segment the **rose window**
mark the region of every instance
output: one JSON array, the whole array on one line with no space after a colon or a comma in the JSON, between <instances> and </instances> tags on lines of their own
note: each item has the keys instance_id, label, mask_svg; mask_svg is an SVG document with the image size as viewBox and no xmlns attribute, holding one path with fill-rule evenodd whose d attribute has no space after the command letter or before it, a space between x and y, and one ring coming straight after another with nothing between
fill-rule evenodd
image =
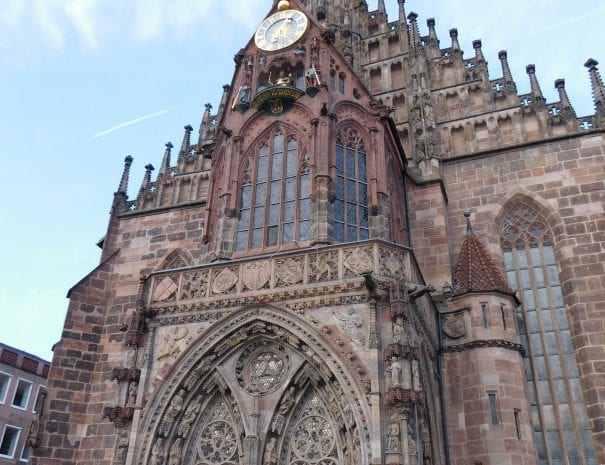
<instances>
[{"instance_id":1,"label":"rose window","mask_svg":"<svg viewBox=\"0 0 605 465\"><path fill-rule=\"evenodd\" d=\"M288 357L283 347L277 346L269 346L263 344L252 346L242 354L237 364L238 380L241 386L251 393L263 395L273 392L282 385L288 370Z\"/></svg>"},{"instance_id":2,"label":"rose window","mask_svg":"<svg viewBox=\"0 0 605 465\"><path fill-rule=\"evenodd\" d=\"M211 464L217 464L226 462L233 458L237 451L237 438L232 426L223 421L216 421L207 425L204 429L198 443L198 452L200 457L204 459L204 462Z\"/></svg>"},{"instance_id":3,"label":"rose window","mask_svg":"<svg viewBox=\"0 0 605 465\"><path fill-rule=\"evenodd\" d=\"M333 429L325 418L318 416L312 416L304 418L300 421L296 428L292 442L292 448L294 452L299 458L316 463L321 461L328 456L333 452L335 445L335 439Z\"/></svg>"}]
</instances>

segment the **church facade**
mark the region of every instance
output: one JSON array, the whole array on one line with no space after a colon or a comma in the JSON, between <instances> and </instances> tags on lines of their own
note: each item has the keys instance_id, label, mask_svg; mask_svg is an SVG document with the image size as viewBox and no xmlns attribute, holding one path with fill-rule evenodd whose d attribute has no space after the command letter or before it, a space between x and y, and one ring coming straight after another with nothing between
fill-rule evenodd
<instances>
[{"instance_id":1,"label":"church facade","mask_svg":"<svg viewBox=\"0 0 605 465\"><path fill-rule=\"evenodd\" d=\"M561 100L549 104L542 95L534 66L526 67L532 93L519 96L504 50L499 53L503 77L490 78L479 40L470 59L463 57L455 30L450 30L451 46L440 48L432 18L423 36L416 13L405 14L405 0L398 0L399 18L389 23L383 0L370 12L365 1L284 0L275 2L250 42L235 55L236 70L215 114L207 104L198 134L188 125L178 152L169 142L156 177L148 164L136 198L127 197L132 158L127 157L112 208L99 266L72 288L65 326L50 369L46 397L28 436L34 464L173 465L595 465L605 462L605 129L605 87L594 58L586 62L595 102L595 115L578 118L559 79L555 84Z\"/></svg>"}]
</instances>

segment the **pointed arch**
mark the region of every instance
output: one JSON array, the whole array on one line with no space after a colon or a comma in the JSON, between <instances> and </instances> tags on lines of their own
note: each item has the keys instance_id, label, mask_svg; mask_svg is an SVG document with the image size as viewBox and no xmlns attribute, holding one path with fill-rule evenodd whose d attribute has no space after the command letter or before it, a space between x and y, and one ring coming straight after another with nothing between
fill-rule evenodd
<instances>
[{"instance_id":1,"label":"pointed arch","mask_svg":"<svg viewBox=\"0 0 605 465\"><path fill-rule=\"evenodd\" d=\"M587 416L586 404L583 396L575 350L572 339L568 310L566 305L555 252L556 243L553 232L558 214L539 201L518 190L509 194L497 218L506 274L509 284L517 293L522 303L515 311L518 331L525 350L524 359L527 388L534 420L534 440L537 446L540 463L545 463L548 456L554 453L570 459L577 457L577 451L583 448L585 457L589 459L595 458Z\"/></svg>"},{"instance_id":2,"label":"pointed arch","mask_svg":"<svg viewBox=\"0 0 605 465\"><path fill-rule=\"evenodd\" d=\"M334 448L325 451L332 464L339 465L354 463L365 465L369 463L369 430L365 419L370 417L359 383L359 375L354 376L326 346L319 334L304 321L277 307L241 309L203 333L177 361L166 380L162 383L148 405L141 421L143 435L136 449L139 465L155 464L154 453L163 460L172 452L173 445L183 465L194 465L200 462L210 465L245 463L255 453L275 453L275 463L286 463L282 457L289 456L286 431L297 432L309 403L316 395L318 408L325 413L323 417L334 433ZM208 459L212 447L209 437L215 425L232 440L230 451L213 461ZM344 461L345 453L358 455L354 462ZM229 452L235 447L237 454Z\"/></svg>"},{"instance_id":3,"label":"pointed arch","mask_svg":"<svg viewBox=\"0 0 605 465\"><path fill-rule=\"evenodd\" d=\"M278 123L272 125L257 138L240 162L239 217L236 235L236 249L240 251L254 249L264 250L297 241L306 241L310 239L311 207L310 185L311 179L308 167L308 150L300 133L288 124Z\"/></svg>"},{"instance_id":4,"label":"pointed arch","mask_svg":"<svg viewBox=\"0 0 605 465\"><path fill-rule=\"evenodd\" d=\"M158 266L155 271L174 269L178 268L182 268L194 265L195 262L193 257L190 252L183 248L180 246L170 252L166 256Z\"/></svg>"},{"instance_id":5,"label":"pointed arch","mask_svg":"<svg viewBox=\"0 0 605 465\"><path fill-rule=\"evenodd\" d=\"M336 242L350 242L360 240L365 240L369 238L369 209L368 168L369 162L368 158L369 138L364 137L364 131L359 130L358 125L352 122L346 122L337 128L335 147L335 157L334 164L336 168L335 187L332 221L333 237Z\"/></svg>"}]
</instances>

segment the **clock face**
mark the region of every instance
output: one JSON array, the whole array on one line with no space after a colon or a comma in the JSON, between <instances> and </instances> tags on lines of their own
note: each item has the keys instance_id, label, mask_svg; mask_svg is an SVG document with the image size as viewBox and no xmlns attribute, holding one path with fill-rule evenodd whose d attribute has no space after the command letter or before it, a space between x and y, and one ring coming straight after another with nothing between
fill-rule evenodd
<instances>
[{"instance_id":1,"label":"clock face","mask_svg":"<svg viewBox=\"0 0 605 465\"><path fill-rule=\"evenodd\" d=\"M308 24L308 19L302 12L295 10L285 10L276 13L264 20L259 27L255 35L255 42L257 47L265 51L276 51L287 47L293 44L301 38L307 30Z\"/></svg>"}]
</instances>

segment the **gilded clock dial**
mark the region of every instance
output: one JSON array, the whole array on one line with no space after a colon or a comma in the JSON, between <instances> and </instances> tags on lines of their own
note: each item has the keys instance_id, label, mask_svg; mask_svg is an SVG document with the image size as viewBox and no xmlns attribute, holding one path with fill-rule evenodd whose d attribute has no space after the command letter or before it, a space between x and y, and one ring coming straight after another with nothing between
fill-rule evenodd
<instances>
[{"instance_id":1,"label":"gilded clock dial","mask_svg":"<svg viewBox=\"0 0 605 465\"><path fill-rule=\"evenodd\" d=\"M285 10L274 14L263 21L257 30L255 37L255 44L261 49L267 51L276 51L287 47L295 43L303 36L307 29L308 25L308 19L302 12L295 10Z\"/></svg>"}]
</instances>

